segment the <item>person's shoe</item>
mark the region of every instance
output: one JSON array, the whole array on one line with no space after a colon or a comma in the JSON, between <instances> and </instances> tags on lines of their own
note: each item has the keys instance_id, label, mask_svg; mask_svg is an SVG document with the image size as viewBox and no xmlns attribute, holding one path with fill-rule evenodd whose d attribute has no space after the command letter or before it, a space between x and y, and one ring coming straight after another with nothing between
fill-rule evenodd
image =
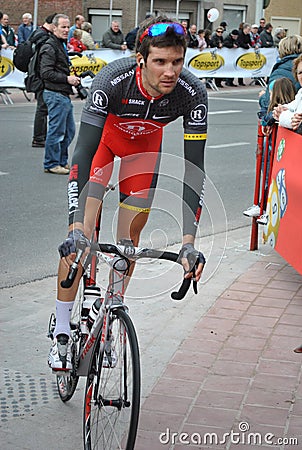
<instances>
[{"instance_id":1,"label":"person's shoe","mask_svg":"<svg viewBox=\"0 0 302 450\"><path fill-rule=\"evenodd\" d=\"M45 146L45 141L39 141L33 140L32 143L32 147L39 148L44 148Z\"/></svg>"},{"instance_id":2,"label":"person's shoe","mask_svg":"<svg viewBox=\"0 0 302 450\"><path fill-rule=\"evenodd\" d=\"M236 87L237 85L232 82L228 82L230 83L226 83L225 82L226 86L231 87Z\"/></svg>"},{"instance_id":3,"label":"person's shoe","mask_svg":"<svg viewBox=\"0 0 302 450\"><path fill-rule=\"evenodd\" d=\"M302 345L294 349L294 352L297 353L302 353Z\"/></svg>"},{"instance_id":4,"label":"person's shoe","mask_svg":"<svg viewBox=\"0 0 302 450\"><path fill-rule=\"evenodd\" d=\"M243 212L244 215L250 217L256 217L260 215L260 207L257 205L252 205L252 206L248 208L244 211Z\"/></svg>"},{"instance_id":5,"label":"person's shoe","mask_svg":"<svg viewBox=\"0 0 302 450\"><path fill-rule=\"evenodd\" d=\"M67 168L60 166L56 166L49 169L44 169L45 174L46 173L49 173L61 175L65 175L69 174L69 169L65 169Z\"/></svg>"},{"instance_id":6,"label":"person's shoe","mask_svg":"<svg viewBox=\"0 0 302 450\"><path fill-rule=\"evenodd\" d=\"M70 338L65 334L59 334L54 340L48 356L48 363L51 368L55 371L63 370L64 371L68 371L72 369L72 365L71 360L72 357L71 352L71 346L72 342Z\"/></svg>"},{"instance_id":7,"label":"person's shoe","mask_svg":"<svg viewBox=\"0 0 302 450\"><path fill-rule=\"evenodd\" d=\"M245 84L244 83L240 83L237 85L241 86L245 86Z\"/></svg>"},{"instance_id":8,"label":"person's shoe","mask_svg":"<svg viewBox=\"0 0 302 450\"><path fill-rule=\"evenodd\" d=\"M262 215L256 220L258 224L263 225L267 225L268 221L268 216L265 214Z\"/></svg>"}]
</instances>

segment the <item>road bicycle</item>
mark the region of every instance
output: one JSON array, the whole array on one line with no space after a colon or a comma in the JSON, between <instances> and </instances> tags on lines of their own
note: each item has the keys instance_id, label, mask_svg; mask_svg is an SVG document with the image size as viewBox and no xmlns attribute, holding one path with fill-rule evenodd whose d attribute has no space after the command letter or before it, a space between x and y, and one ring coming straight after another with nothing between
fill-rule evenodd
<instances>
[{"instance_id":1,"label":"road bicycle","mask_svg":"<svg viewBox=\"0 0 302 450\"><path fill-rule=\"evenodd\" d=\"M120 449L133 450L135 443L139 418L141 379L139 348L135 329L129 314L129 310L123 301L124 285L131 264L138 259L144 258L169 260L180 264L178 253L138 247L134 247L131 241L123 240L117 244L92 243L89 254L83 264L81 260L85 252L86 242L78 241L76 257L69 271L67 278L61 282L62 287L68 288L72 285L79 267L83 268L83 274L71 317L72 361L73 369L67 372L55 371L59 395L62 401L66 402L72 398L80 376L87 377L84 397L83 438L85 450L98 449ZM106 262L110 268L109 282L104 298L100 298L100 292L96 282L97 268L100 261ZM100 305L90 330L85 301L93 293L95 302L91 307ZM181 300L189 290L191 279L184 279L178 292L170 294L174 300ZM50 316L48 336L52 339L55 326L55 314ZM193 287L196 294L196 282L193 280Z\"/></svg>"}]
</instances>

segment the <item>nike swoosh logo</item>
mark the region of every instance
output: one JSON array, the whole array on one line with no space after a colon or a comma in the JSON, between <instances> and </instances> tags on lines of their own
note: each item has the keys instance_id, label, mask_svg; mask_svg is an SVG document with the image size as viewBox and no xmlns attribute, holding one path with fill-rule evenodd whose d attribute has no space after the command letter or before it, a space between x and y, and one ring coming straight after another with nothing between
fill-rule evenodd
<instances>
[{"instance_id":1,"label":"nike swoosh logo","mask_svg":"<svg viewBox=\"0 0 302 450\"><path fill-rule=\"evenodd\" d=\"M130 195L136 195L144 193L142 192L144 191L139 191L133 192L135 191L130 190Z\"/></svg>"},{"instance_id":2,"label":"nike swoosh logo","mask_svg":"<svg viewBox=\"0 0 302 450\"><path fill-rule=\"evenodd\" d=\"M158 120L172 117L170 116L157 116L155 113L152 118L152 119L157 120L158 118Z\"/></svg>"}]
</instances>

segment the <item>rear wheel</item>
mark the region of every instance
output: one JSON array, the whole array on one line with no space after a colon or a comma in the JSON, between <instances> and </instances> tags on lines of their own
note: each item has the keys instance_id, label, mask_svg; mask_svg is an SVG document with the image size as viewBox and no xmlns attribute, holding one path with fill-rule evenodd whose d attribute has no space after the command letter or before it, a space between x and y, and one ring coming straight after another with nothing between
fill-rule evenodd
<instances>
[{"instance_id":1,"label":"rear wheel","mask_svg":"<svg viewBox=\"0 0 302 450\"><path fill-rule=\"evenodd\" d=\"M111 345L111 352L107 352L104 362L104 349L100 346L101 331L90 361L85 391L83 427L84 445L85 450L100 449L98 450L121 449L132 450L135 443L138 423L140 402L140 368L138 342L133 324L127 313L121 309L116 309L112 314L112 321L110 325Z\"/></svg>"}]
</instances>

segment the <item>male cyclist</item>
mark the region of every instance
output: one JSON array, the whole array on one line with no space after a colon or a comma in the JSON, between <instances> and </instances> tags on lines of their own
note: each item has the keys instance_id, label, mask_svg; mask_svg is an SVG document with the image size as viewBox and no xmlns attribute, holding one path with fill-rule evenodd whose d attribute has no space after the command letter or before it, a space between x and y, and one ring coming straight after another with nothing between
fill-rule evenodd
<instances>
[{"instance_id":1,"label":"male cyclist","mask_svg":"<svg viewBox=\"0 0 302 450\"><path fill-rule=\"evenodd\" d=\"M204 155L207 127L207 93L203 83L183 67L186 48L185 30L179 23L162 16L146 20L141 26L137 34L136 49L136 58L121 58L110 63L94 78L88 99L83 111L77 144L73 155L68 187L70 223L68 238L58 247L61 257L58 276L58 298L56 302L56 322L55 337L49 357L49 365L55 370L70 370L70 314L81 274L77 275L74 285L69 289L62 289L59 282L66 278L79 239L91 239L97 215L102 203L103 196L111 175L115 156L120 156L119 184L120 198L117 231L117 239L132 239L134 246L138 245L141 232L148 219L158 175L162 140L163 126L183 116L185 173L183 183L183 238L180 257L187 278L194 276L188 260L194 257L198 264L194 275L199 282L205 261L203 255L194 249L195 236L203 202L204 170ZM79 196L88 180L88 194L83 201Z\"/></svg>"}]
</instances>

